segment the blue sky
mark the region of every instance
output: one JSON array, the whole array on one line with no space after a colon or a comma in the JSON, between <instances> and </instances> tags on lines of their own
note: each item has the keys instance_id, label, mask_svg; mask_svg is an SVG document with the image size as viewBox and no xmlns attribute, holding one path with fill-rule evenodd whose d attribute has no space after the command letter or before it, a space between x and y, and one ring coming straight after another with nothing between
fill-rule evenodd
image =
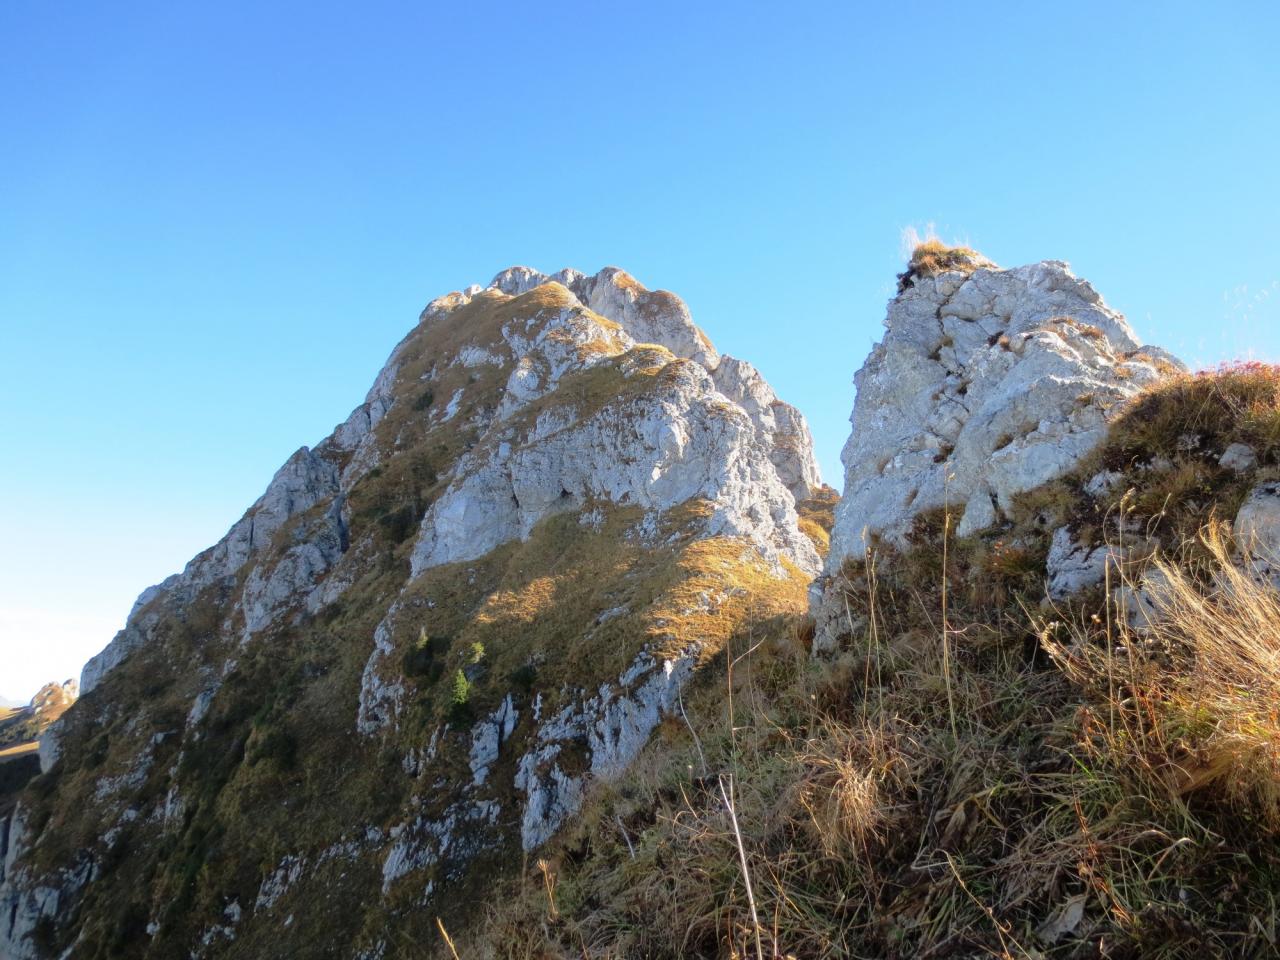
<instances>
[{"instance_id":1,"label":"blue sky","mask_svg":"<svg viewBox=\"0 0 1280 960\"><path fill-rule=\"evenodd\" d=\"M136 594L218 539L296 447L318 441L360 401L385 357L428 300L520 262L546 270L622 265L648 285L678 291L720 350L749 359L809 417L827 478L837 482L855 371L876 338L909 226L972 243L1003 265L1066 258L1151 340L1198 364L1280 354L1280 247L1276 243L1280 8L1273 4L734 4L444 4L375 2L61 3L9 0L0 6L0 433L7 460L0 474L0 695L28 698L42 681L69 676L119 628Z\"/></svg>"}]
</instances>

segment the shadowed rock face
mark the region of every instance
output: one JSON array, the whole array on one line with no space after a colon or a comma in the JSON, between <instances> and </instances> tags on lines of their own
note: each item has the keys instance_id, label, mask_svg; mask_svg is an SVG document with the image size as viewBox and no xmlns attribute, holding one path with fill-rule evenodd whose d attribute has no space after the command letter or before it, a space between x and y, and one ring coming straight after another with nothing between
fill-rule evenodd
<instances>
[{"instance_id":1,"label":"shadowed rock face","mask_svg":"<svg viewBox=\"0 0 1280 960\"><path fill-rule=\"evenodd\" d=\"M834 572L846 556L862 557L866 532L900 544L918 513L948 504L962 508L957 533L962 536L989 527L1008 513L1013 497L1068 472L1103 439L1109 414L1171 367L1182 365L1159 348L1143 348L1123 316L1108 307L1088 283L1075 277L1063 262L1049 261L1009 270L988 268L916 278L889 304L885 335L855 376L857 396L851 419L853 430L841 456L847 473L825 569Z\"/></svg>"},{"instance_id":2,"label":"shadowed rock face","mask_svg":"<svg viewBox=\"0 0 1280 960\"><path fill-rule=\"evenodd\" d=\"M41 776L3 824L4 873L0 878L0 957L41 958L126 943L129 957L299 955L319 938L347 955L381 956L384 932L423 910L466 913L485 870L513 869L577 810L592 784L625 771L700 665L746 624L803 612L805 584L821 565L813 544L799 529L795 504L820 486L807 426L748 363L719 355L674 294L646 289L622 270L547 275L512 267L491 283L435 299L393 353L364 401L327 439L294 454L226 537L138 599L122 631L83 671L84 699L61 720Z\"/></svg>"}]
</instances>

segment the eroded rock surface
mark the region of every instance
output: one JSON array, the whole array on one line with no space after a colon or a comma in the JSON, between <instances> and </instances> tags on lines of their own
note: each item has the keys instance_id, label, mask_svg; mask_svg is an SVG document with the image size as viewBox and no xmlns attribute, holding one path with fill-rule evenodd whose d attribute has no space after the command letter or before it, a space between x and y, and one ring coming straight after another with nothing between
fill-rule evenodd
<instances>
[{"instance_id":1,"label":"eroded rock surface","mask_svg":"<svg viewBox=\"0 0 1280 960\"><path fill-rule=\"evenodd\" d=\"M1258 482L1249 493L1237 514L1233 527L1236 541L1244 556L1248 567L1257 578L1280 587L1280 480Z\"/></svg>"},{"instance_id":2,"label":"eroded rock surface","mask_svg":"<svg viewBox=\"0 0 1280 960\"><path fill-rule=\"evenodd\" d=\"M862 557L865 531L901 544L917 513L950 504L962 510L956 533L962 536L988 527L1009 513L1014 495L1034 488L1073 469L1104 437L1109 413L1178 362L1158 348L1144 348L1122 315L1112 310L1086 281L1076 278L1062 261L1048 261L1008 270L989 268L919 277L889 304L885 335L855 377L857 398L851 420L854 428L841 456L846 469L844 495L837 509L827 570L834 570L845 556Z\"/></svg>"},{"instance_id":3,"label":"eroded rock surface","mask_svg":"<svg viewBox=\"0 0 1280 960\"><path fill-rule=\"evenodd\" d=\"M610 266L591 277L572 269L565 269L549 276L525 267L514 267L497 274L489 286L511 295L524 293L550 281L558 282L568 288L585 307L622 325L637 342L661 344L678 356L695 360L708 369L714 369L719 362L719 355L708 339L694 323L687 307L676 295L666 291L649 291L625 271Z\"/></svg>"}]
</instances>

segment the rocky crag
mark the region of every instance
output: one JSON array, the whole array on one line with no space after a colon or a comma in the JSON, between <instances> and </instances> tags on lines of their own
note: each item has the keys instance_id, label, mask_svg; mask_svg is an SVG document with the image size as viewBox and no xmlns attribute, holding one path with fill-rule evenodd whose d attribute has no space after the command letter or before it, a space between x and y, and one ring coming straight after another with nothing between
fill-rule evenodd
<instances>
[{"instance_id":1,"label":"rocky crag","mask_svg":"<svg viewBox=\"0 0 1280 960\"><path fill-rule=\"evenodd\" d=\"M51 682L44 685L27 704L13 708L0 708L6 714L0 720L0 747L24 741L40 739L43 733L60 718L77 699L79 694L78 682L72 678L63 682Z\"/></svg>"},{"instance_id":2,"label":"rocky crag","mask_svg":"<svg viewBox=\"0 0 1280 960\"><path fill-rule=\"evenodd\" d=\"M891 304L884 322L887 333L855 376L857 400L851 419L853 430L841 456L846 469L844 494L837 512L828 569L848 555L861 555L866 531L900 544L914 515L948 504L957 507L959 537L987 528L1009 515L1013 497L1069 472L1104 438L1109 413L1181 363L1158 347L1144 347L1122 315L1109 308L1090 284L1075 277L1064 262L1048 261L1007 271L990 266L917 277Z\"/></svg>"},{"instance_id":3,"label":"rocky crag","mask_svg":"<svg viewBox=\"0 0 1280 960\"><path fill-rule=\"evenodd\" d=\"M796 506L821 490L805 419L778 398L750 364L719 355L677 296L645 288L623 271L541 273L520 267L432 302L392 354L363 403L319 445L296 452L225 538L138 599L122 632L83 670L81 701L55 726L36 778L0 829L0 957L402 956L398 933L413 916L465 917L494 872L518 864L578 809L589 786L617 778L679 702L682 689L733 634L802 612L806 585L822 564L815 542L802 532Z\"/></svg>"},{"instance_id":4,"label":"rocky crag","mask_svg":"<svg viewBox=\"0 0 1280 960\"><path fill-rule=\"evenodd\" d=\"M823 603L822 591L847 560L861 561L874 540L903 548L916 517L941 508L954 508L954 535L964 537L1010 522L1016 498L1074 471L1106 437L1109 421L1132 398L1170 374L1184 370L1182 363L1159 347L1143 346L1123 316L1111 309L1089 283L1074 276L1064 262L1051 261L1005 270L968 251L940 269L908 268L884 321L886 332L855 376L857 398L851 417L852 431L841 456L846 472L824 571L812 590L820 623L818 647L830 649L839 630L840 604Z\"/></svg>"}]
</instances>

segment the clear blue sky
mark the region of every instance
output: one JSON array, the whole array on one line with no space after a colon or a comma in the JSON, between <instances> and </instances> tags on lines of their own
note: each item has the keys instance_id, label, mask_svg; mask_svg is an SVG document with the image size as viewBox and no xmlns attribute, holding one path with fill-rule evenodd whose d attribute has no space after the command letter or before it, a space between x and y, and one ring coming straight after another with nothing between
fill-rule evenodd
<instances>
[{"instance_id":1,"label":"clear blue sky","mask_svg":"<svg viewBox=\"0 0 1280 960\"><path fill-rule=\"evenodd\" d=\"M429 299L520 262L541 268L623 266L648 285L678 291L721 350L750 359L810 419L826 476L836 482L852 397L851 376L876 338L900 259L902 229L934 223L943 239L968 241L1005 266L1051 257L1070 260L1140 331L1194 363L1280 354L1278 11L1276 4L760 4L445 4L373 2L3 2L0 8L0 430L6 461L0 475L0 695L28 698L42 681L69 676L119 628L136 594L221 536L295 447L318 441L359 402L387 354Z\"/></svg>"}]
</instances>

